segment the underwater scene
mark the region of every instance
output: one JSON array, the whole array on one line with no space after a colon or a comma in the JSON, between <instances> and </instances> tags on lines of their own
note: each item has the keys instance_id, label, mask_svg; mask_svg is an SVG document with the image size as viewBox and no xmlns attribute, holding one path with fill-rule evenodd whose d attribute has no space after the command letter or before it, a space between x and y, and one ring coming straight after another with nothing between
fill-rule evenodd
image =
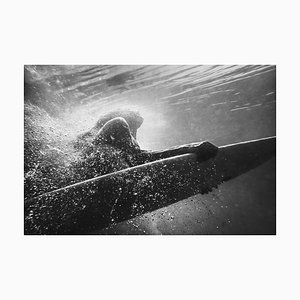
<instances>
[{"instance_id":1,"label":"underwater scene","mask_svg":"<svg viewBox=\"0 0 300 300\"><path fill-rule=\"evenodd\" d=\"M276 234L276 66L272 65L24 65L24 234L82 234L139 235Z\"/></svg>"}]
</instances>

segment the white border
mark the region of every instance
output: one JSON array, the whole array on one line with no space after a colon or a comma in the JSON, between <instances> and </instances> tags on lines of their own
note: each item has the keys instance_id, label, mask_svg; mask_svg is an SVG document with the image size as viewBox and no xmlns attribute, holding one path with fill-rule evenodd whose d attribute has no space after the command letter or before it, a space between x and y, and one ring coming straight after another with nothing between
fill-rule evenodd
<instances>
[{"instance_id":1,"label":"white border","mask_svg":"<svg viewBox=\"0 0 300 300\"><path fill-rule=\"evenodd\" d=\"M128 299L282 299L299 298L295 271L299 265L298 227L299 201L298 189L299 167L297 142L298 138L298 109L299 53L298 38L299 19L296 1L262 1L151 1L47 1L8 1L1 6L2 55L4 68L1 73L2 90L1 131L2 135L1 154L2 161L1 176L2 189L1 198L1 249L2 299ZM22 177L23 151L23 64L277 64L277 120L278 162L277 236L249 236L113 237L104 236L64 237L23 237L23 181Z\"/></svg>"}]
</instances>

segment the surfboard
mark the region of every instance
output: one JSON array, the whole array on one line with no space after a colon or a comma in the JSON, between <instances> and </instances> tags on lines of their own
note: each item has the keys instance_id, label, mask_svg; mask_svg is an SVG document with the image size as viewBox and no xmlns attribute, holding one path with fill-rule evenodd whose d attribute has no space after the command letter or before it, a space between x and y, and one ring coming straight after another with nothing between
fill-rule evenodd
<instances>
[{"instance_id":1,"label":"surfboard","mask_svg":"<svg viewBox=\"0 0 300 300\"><path fill-rule=\"evenodd\" d=\"M26 201L24 207L24 234L87 234L115 223L121 222L175 203L194 195L208 193L222 183L232 179L264 163L276 154L276 137L270 137L229 145L221 146L216 156L203 162L198 162L196 154L185 154L163 159L111 173L81 182L44 194Z\"/></svg>"}]
</instances>

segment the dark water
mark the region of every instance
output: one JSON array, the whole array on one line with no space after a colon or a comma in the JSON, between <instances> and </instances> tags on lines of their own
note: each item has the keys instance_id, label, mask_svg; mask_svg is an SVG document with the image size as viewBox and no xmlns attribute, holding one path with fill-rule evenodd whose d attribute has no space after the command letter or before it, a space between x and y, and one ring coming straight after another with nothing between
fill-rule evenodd
<instances>
[{"instance_id":1,"label":"dark water","mask_svg":"<svg viewBox=\"0 0 300 300\"><path fill-rule=\"evenodd\" d=\"M137 139L143 149L157 149L204 140L209 140L217 145L221 145L275 135L276 91L276 66L25 66L25 180L31 183L30 191L31 195L38 194L40 189L48 190L55 189L57 184L53 178L43 178L39 175L41 165L53 174L58 173L68 176L68 163L74 155L68 145L79 133L86 131L93 126L101 114L119 108L131 108L139 111L144 118L144 123L138 131ZM209 195L198 195L163 209L123 223L101 231L101 233L112 233L141 234L145 233L158 234L244 233L275 233L275 159L264 165L221 186ZM32 178L41 178L40 185L36 185Z\"/></svg>"}]
</instances>

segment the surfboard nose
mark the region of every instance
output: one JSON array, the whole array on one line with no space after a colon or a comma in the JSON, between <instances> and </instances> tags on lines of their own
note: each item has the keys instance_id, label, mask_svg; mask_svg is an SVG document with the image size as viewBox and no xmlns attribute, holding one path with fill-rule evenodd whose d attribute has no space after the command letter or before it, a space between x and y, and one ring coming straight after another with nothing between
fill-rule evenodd
<instances>
[{"instance_id":1,"label":"surfboard nose","mask_svg":"<svg viewBox=\"0 0 300 300\"><path fill-rule=\"evenodd\" d=\"M222 172L223 175L226 180L237 176L245 172L250 169L257 167L271 158L276 155L276 137L275 136L271 137L265 138L240 143L236 144L227 145L223 147L219 147L219 151L220 161L223 161L223 165L221 162L218 166L218 172Z\"/></svg>"}]
</instances>

